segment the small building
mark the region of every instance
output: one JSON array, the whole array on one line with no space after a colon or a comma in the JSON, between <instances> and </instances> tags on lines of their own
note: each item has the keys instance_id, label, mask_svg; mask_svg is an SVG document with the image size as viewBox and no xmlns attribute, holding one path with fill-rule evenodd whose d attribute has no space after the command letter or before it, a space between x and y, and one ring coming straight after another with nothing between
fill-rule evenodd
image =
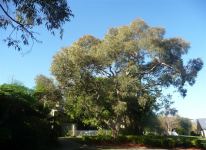
<instances>
[{"instance_id":1,"label":"small building","mask_svg":"<svg viewBox=\"0 0 206 150\"><path fill-rule=\"evenodd\" d=\"M197 130L201 135L202 137L206 138L206 118L200 118L202 119L197 119Z\"/></svg>"}]
</instances>

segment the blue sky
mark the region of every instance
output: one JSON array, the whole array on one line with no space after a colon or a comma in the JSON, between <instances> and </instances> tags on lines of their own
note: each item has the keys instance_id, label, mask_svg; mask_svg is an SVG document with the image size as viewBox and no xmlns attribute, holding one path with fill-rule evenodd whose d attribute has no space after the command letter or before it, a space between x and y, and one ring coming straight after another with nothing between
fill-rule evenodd
<instances>
[{"instance_id":1,"label":"blue sky","mask_svg":"<svg viewBox=\"0 0 206 150\"><path fill-rule=\"evenodd\" d=\"M206 0L97 0L70 0L69 3L72 10L75 16L70 22L64 25L65 30L63 39L61 41L57 36L55 37L51 36L45 29L41 28L36 29L40 34L39 39L44 42L41 44L36 43L33 47L32 51L26 55L22 56L21 52L18 52L11 48L8 48L2 39L10 33L4 30L0 30L1 37L0 40L0 84L10 82L14 79L20 81L30 88L34 87L34 79L36 75L41 74L48 76L50 76L50 71L49 71L52 60L52 58L60 48L71 45L75 41L82 36L86 34L90 34L99 38L103 37L110 27L115 27L130 24L134 19L139 18L143 19L151 26L158 26L166 28L166 33L165 37L181 37L190 42L191 46L188 55L184 57L186 62L189 58L195 58L200 57L206 64L206 18L205 20L206 12ZM206 99L204 94L206 82L206 69L205 65L198 76L196 83L193 87L188 87L188 93L187 97L183 99L179 94L172 93L175 101L175 106L178 109L181 116L192 118L199 118L206 117ZM24 47L24 51L26 51L30 48Z\"/></svg>"}]
</instances>

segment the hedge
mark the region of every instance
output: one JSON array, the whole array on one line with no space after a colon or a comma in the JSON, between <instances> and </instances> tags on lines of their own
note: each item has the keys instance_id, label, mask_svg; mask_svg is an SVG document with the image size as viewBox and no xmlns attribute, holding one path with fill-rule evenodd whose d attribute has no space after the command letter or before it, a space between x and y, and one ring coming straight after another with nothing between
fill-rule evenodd
<instances>
[{"instance_id":1,"label":"hedge","mask_svg":"<svg viewBox=\"0 0 206 150\"><path fill-rule=\"evenodd\" d=\"M183 136L144 136L126 135L122 135L115 138L114 138L110 136L86 136L81 139L82 141L80 142L83 142L87 144L98 144L96 145L101 144L121 144L128 143L144 145L148 147L163 148L174 148L178 147L185 148L192 148L190 147L199 148L206 148L206 139L200 138L201 137Z\"/></svg>"}]
</instances>

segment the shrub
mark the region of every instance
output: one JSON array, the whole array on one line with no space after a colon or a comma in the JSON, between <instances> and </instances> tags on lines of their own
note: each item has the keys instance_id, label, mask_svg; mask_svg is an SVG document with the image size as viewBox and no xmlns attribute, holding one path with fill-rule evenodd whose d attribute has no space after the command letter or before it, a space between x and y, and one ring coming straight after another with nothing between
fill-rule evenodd
<instances>
[{"instance_id":1,"label":"shrub","mask_svg":"<svg viewBox=\"0 0 206 150\"><path fill-rule=\"evenodd\" d=\"M48 116L49 110L45 108L36 101L32 94L32 91L23 86L17 85L5 85L0 85L0 149L7 149L11 148L16 149L41 149L45 148L44 145L49 145L50 142L56 140L56 128L53 130L51 130L51 125L49 119L48 121Z\"/></svg>"},{"instance_id":2,"label":"shrub","mask_svg":"<svg viewBox=\"0 0 206 150\"><path fill-rule=\"evenodd\" d=\"M104 136L88 137L84 137L84 142L86 142L92 144L101 144L108 143L112 144L125 143L142 144L149 147L162 148L173 148L178 147L187 148L189 147L204 148L205 145L206 147L206 141L205 139L201 139L197 137L179 136L154 136L156 135L144 136L126 135L120 135L115 139L110 136Z\"/></svg>"}]
</instances>

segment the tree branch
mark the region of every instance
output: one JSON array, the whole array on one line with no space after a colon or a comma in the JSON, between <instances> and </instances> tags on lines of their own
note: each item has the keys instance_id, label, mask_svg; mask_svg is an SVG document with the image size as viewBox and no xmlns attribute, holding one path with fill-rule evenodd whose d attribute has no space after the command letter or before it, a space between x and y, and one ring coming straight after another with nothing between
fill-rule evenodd
<instances>
[{"instance_id":1,"label":"tree branch","mask_svg":"<svg viewBox=\"0 0 206 150\"><path fill-rule=\"evenodd\" d=\"M100 70L104 73L103 74L109 75L106 77L111 77L112 75L103 69Z\"/></svg>"},{"instance_id":2,"label":"tree branch","mask_svg":"<svg viewBox=\"0 0 206 150\"><path fill-rule=\"evenodd\" d=\"M110 66L109 65L109 69L112 74L113 78L115 75L113 71L112 72L112 67Z\"/></svg>"},{"instance_id":3,"label":"tree branch","mask_svg":"<svg viewBox=\"0 0 206 150\"><path fill-rule=\"evenodd\" d=\"M159 62L156 64L150 69L139 74L146 74L152 72L158 65L162 65L167 67L171 69L175 69L173 67L163 62Z\"/></svg>"},{"instance_id":4,"label":"tree branch","mask_svg":"<svg viewBox=\"0 0 206 150\"><path fill-rule=\"evenodd\" d=\"M163 62L161 63L160 64L170 68L173 69L175 69L173 67Z\"/></svg>"},{"instance_id":5,"label":"tree branch","mask_svg":"<svg viewBox=\"0 0 206 150\"><path fill-rule=\"evenodd\" d=\"M31 31L30 31L26 28L24 24L23 24L11 17L7 11L6 11L2 5L1 3L0 6L0 7L7 17L20 26L23 30L27 32L31 37L32 38L36 40L36 39Z\"/></svg>"},{"instance_id":6,"label":"tree branch","mask_svg":"<svg viewBox=\"0 0 206 150\"><path fill-rule=\"evenodd\" d=\"M142 74L146 74L151 72L160 64L157 64L155 65L150 69L146 71L141 73Z\"/></svg>"}]
</instances>

